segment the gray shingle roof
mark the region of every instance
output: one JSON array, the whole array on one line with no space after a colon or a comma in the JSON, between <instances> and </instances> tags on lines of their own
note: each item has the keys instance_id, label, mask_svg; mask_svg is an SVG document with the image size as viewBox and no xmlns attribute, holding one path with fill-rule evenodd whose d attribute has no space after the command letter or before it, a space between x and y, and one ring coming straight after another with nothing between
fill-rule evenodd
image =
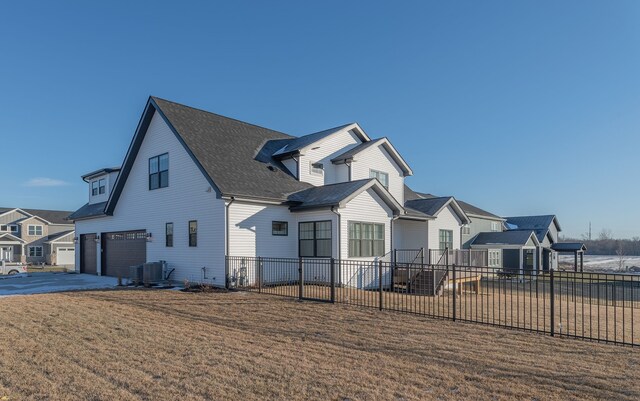
<instances>
[{"instance_id":1,"label":"gray shingle roof","mask_svg":"<svg viewBox=\"0 0 640 401\"><path fill-rule=\"evenodd\" d=\"M552 249L558 251L562 252L563 251L567 252L578 251L582 251L580 250L586 251L587 249L585 244L583 243L569 242L565 242L561 243L556 243L551 246Z\"/></svg>"},{"instance_id":2,"label":"gray shingle roof","mask_svg":"<svg viewBox=\"0 0 640 401\"><path fill-rule=\"evenodd\" d=\"M532 231L518 230L519 231L488 232L479 233L473 240L471 244L474 245L490 245L494 244L499 245L525 245L531 236Z\"/></svg>"},{"instance_id":3,"label":"gray shingle roof","mask_svg":"<svg viewBox=\"0 0 640 401\"><path fill-rule=\"evenodd\" d=\"M507 223L511 225L517 226L518 229L529 229L533 230L540 229L548 229L553 222L556 216L554 215L543 215L539 216L523 216L505 217Z\"/></svg>"},{"instance_id":4,"label":"gray shingle roof","mask_svg":"<svg viewBox=\"0 0 640 401\"><path fill-rule=\"evenodd\" d=\"M359 180L328 185L317 187L313 187L296 193L289 196L289 201L293 202L298 204L291 207L291 210L298 210L312 208L327 207L337 205L342 201L369 183L373 179L363 179Z\"/></svg>"},{"instance_id":5,"label":"gray shingle roof","mask_svg":"<svg viewBox=\"0 0 640 401\"><path fill-rule=\"evenodd\" d=\"M483 216L496 219L502 219L501 217L487 211L479 208L466 202L459 200L457 200L461 208L468 214Z\"/></svg>"},{"instance_id":6,"label":"gray shingle roof","mask_svg":"<svg viewBox=\"0 0 640 401\"><path fill-rule=\"evenodd\" d=\"M68 230L53 234L48 236L47 241L52 241L65 236L73 232L75 230Z\"/></svg>"},{"instance_id":7,"label":"gray shingle roof","mask_svg":"<svg viewBox=\"0 0 640 401\"><path fill-rule=\"evenodd\" d=\"M297 181L280 163L272 159L271 154L293 137L286 134L161 99L152 97L154 101L205 171L218 188L222 195L279 200L286 200L287 195L310 187L310 184Z\"/></svg>"},{"instance_id":8,"label":"gray shingle roof","mask_svg":"<svg viewBox=\"0 0 640 401\"><path fill-rule=\"evenodd\" d=\"M449 197L438 197L436 198L422 199L418 199L412 200L405 202L405 206L407 207L425 214L429 216L433 216L448 202L453 198Z\"/></svg>"},{"instance_id":9,"label":"gray shingle roof","mask_svg":"<svg viewBox=\"0 0 640 401\"><path fill-rule=\"evenodd\" d=\"M49 210L34 209L18 208L29 214L39 217L53 224L73 224L73 222L65 219L73 212L69 211ZM16 209L14 208L0 207L0 213L4 213L8 211Z\"/></svg>"},{"instance_id":10,"label":"gray shingle roof","mask_svg":"<svg viewBox=\"0 0 640 401\"><path fill-rule=\"evenodd\" d=\"M336 162L353 159L354 156L372 146L380 144L384 139L383 137L379 139L371 140L372 141L362 143L358 145L331 159L332 162Z\"/></svg>"},{"instance_id":11,"label":"gray shingle roof","mask_svg":"<svg viewBox=\"0 0 640 401\"><path fill-rule=\"evenodd\" d=\"M287 155L294 154L305 147L310 145L343 129L353 123L347 124L299 137L290 139L281 145L273 154L274 157L283 157Z\"/></svg>"},{"instance_id":12,"label":"gray shingle roof","mask_svg":"<svg viewBox=\"0 0 640 401\"><path fill-rule=\"evenodd\" d=\"M107 201L99 203L91 204L86 204L76 211L69 215L69 219L76 220L90 217L94 217L104 215L105 208Z\"/></svg>"}]
</instances>

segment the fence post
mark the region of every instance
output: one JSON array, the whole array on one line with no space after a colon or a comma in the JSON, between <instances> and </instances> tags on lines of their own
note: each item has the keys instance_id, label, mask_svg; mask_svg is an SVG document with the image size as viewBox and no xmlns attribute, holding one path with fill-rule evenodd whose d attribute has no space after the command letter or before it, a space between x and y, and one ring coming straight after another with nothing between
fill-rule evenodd
<instances>
[{"instance_id":1,"label":"fence post","mask_svg":"<svg viewBox=\"0 0 640 401\"><path fill-rule=\"evenodd\" d=\"M554 337L555 331L555 306L554 283L554 273L553 269L550 269L550 324L551 326L550 331L550 335Z\"/></svg>"},{"instance_id":2,"label":"fence post","mask_svg":"<svg viewBox=\"0 0 640 401\"><path fill-rule=\"evenodd\" d=\"M422 247L420 252L421 256L421 266L424 270L424 247Z\"/></svg>"},{"instance_id":3,"label":"fence post","mask_svg":"<svg viewBox=\"0 0 640 401\"><path fill-rule=\"evenodd\" d=\"M261 256L257 258L258 267L257 271L258 275L258 288L260 294L262 290L263 265Z\"/></svg>"},{"instance_id":4,"label":"fence post","mask_svg":"<svg viewBox=\"0 0 640 401\"><path fill-rule=\"evenodd\" d=\"M397 249L394 249L392 254L392 258L390 266L390 291L394 293L395 287L395 278L394 278L397 265Z\"/></svg>"},{"instance_id":5,"label":"fence post","mask_svg":"<svg viewBox=\"0 0 640 401\"><path fill-rule=\"evenodd\" d=\"M331 303L335 303L335 285L336 287L335 278L335 259L331 257L330 266L330 270L331 268L330 275L330 287L331 285L330 292L330 297Z\"/></svg>"},{"instance_id":6,"label":"fence post","mask_svg":"<svg viewBox=\"0 0 640 401\"><path fill-rule=\"evenodd\" d=\"M456 277L456 267L455 262L452 266L453 286L453 321L456 321L457 314L456 310L457 304L457 298Z\"/></svg>"},{"instance_id":7,"label":"fence post","mask_svg":"<svg viewBox=\"0 0 640 401\"><path fill-rule=\"evenodd\" d=\"M299 290L299 300L302 300L304 297L304 282L303 284L304 271L303 273L304 267L303 259L301 256L299 259Z\"/></svg>"},{"instance_id":8,"label":"fence post","mask_svg":"<svg viewBox=\"0 0 640 401\"><path fill-rule=\"evenodd\" d=\"M379 280L379 310L382 311L383 309L383 283L382 274L383 270L382 267L382 263L379 259L377 262L378 266Z\"/></svg>"}]
</instances>

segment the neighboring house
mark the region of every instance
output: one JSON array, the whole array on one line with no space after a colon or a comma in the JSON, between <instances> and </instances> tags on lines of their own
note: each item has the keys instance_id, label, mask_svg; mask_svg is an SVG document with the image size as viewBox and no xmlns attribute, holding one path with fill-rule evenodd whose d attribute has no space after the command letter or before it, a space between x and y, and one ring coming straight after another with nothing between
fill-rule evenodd
<instances>
[{"instance_id":1,"label":"neighboring house","mask_svg":"<svg viewBox=\"0 0 640 401\"><path fill-rule=\"evenodd\" d=\"M394 248L461 247L460 228L470 220L455 199L405 199L405 177L412 175L412 170L387 138L371 139L358 124L352 123L300 137L293 136L161 99L150 97L121 168L98 170L82 177L90 186L89 202L70 216L75 222L81 251L76 254L78 270L88 273L127 277L130 266L149 261L166 261L174 280L199 280L222 286L234 279L235 273L226 266L225 256L253 256L291 258L335 258L368 261L390 257Z\"/></svg>"},{"instance_id":2,"label":"neighboring house","mask_svg":"<svg viewBox=\"0 0 640 401\"><path fill-rule=\"evenodd\" d=\"M558 261L557 252L553 249L554 244L558 243L559 237L559 233L561 230L557 217L554 215L542 215L540 216L528 216L506 217L506 226L511 231L517 230L534 231L537 238L540 244L539 253L540 265L543 271L556 270L558 266Z\"/></svg>"},{"instance_id":3,"label":"neighboring house","mask_svg":"<svg viewBox=\"0 0 640 401\"><path fill-rule=\"evenodd\" d=\"M31 264L74 265L75 261L74 228L73 221L65 220L71 212L65 211L60 211L12 208L0 208L0 259Z\"/></svg>"}]
</instances>

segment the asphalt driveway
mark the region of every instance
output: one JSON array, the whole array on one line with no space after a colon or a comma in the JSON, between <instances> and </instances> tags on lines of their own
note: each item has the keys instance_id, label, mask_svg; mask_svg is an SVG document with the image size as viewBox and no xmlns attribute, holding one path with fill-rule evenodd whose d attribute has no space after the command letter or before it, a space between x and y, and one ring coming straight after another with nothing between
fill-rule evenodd
<instances>
[{"instance_id":1,"label":"asphalt driveway","mask_svg":"<svg viewBox=\"0 0 640 401\"><path fill-rule=\"evenodd\" d=\"M103 277L85 274L67 273L56 273L45 272L41 273L29 273L28 275L4 276L0 279L0 296L22 295L48 293L81 290L89 290L114 288L117 284L117 278L111 277Z\"/></svg>"}]
</instances>

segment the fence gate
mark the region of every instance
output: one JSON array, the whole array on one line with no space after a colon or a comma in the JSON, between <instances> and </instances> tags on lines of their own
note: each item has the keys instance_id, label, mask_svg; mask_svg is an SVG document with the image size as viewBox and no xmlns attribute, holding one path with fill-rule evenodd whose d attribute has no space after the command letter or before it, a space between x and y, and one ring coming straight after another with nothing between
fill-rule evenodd
<instances>
[{"instance_id":1,"label":"fence gate","mask_svg":"<svg viewBox=\"0 0 640 401\"><path fill-rule=\"evenodd\" d=\"M299 298L303 299L327 302L333 302L335 299L335 277L336 275L334 259L319 259L301 258L299 261L298 272Z\"/></svg>"}]
</instances>

